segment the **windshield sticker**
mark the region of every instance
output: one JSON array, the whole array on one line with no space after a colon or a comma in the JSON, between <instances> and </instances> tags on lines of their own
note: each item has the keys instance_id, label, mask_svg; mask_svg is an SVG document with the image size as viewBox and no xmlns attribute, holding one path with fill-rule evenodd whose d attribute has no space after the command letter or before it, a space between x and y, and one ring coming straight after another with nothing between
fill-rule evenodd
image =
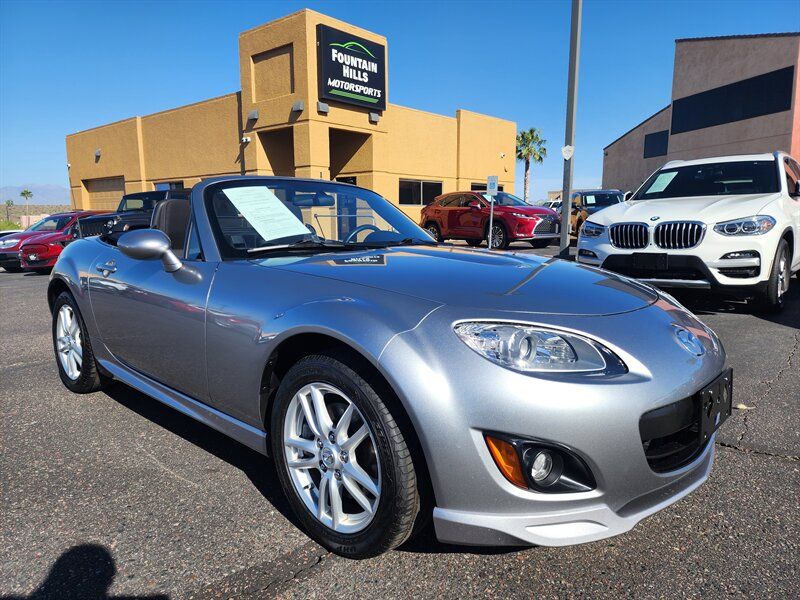
<instances>
[{"instance_id":1,"label":"windshield sticker","mask_svg":"<svg viewBox=\"0 0 800 600\"><path fill-rule=\"evenodd\" d=\"M669 172L660 173L645 194L649 194L658 193L664 191L665 189L676 176L678 171L673 171Z\"/></svg>"},{"instance_id":2,"label":"windshield sticker","mask_svg":"<svg viewBox=\"0 0 800 600\"><path fill-rule=\"evenodd\" d=\"M224 192L234 206L264 240L268 242L288 237L309 235L309 231L306 227L285 205L271 190L264 186L249 186L226 189Z\"/></svg>"}]
</instances>

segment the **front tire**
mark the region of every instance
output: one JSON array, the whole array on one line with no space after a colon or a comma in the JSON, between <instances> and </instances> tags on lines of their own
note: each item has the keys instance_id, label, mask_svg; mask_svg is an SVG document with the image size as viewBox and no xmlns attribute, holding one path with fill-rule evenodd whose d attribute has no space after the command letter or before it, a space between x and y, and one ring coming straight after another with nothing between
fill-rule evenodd
<instances>
[{"instance_id":1,"label":"front tire","mask_svg":"<svg viewBox=\"0 0 800 600\"><path fill-rule=\"evenodd\" d=\"M530 243L533 248L541 249L547 247L551 244L552 240L550 239L535 239L530 241Z\"/></svg>"},{"instance_id":2,"label":"front tire","mask_svg":"<svg viewBox=\"0 0 800 600\"><path fill-rule=\"evenodd\" d=\"M491 245L489 245L488 229L487 231L486 240L490 250L505 250L509 245L509 240L505 226L500 222L494 222L492 226L492 236Z\"/></svg>"},{"instance_id":3,"label":"front tire","mask_svg":"<svg viewBox=\"0 0 800 600\"><path fill-rule=\"evenodd\" d=\"M62 292L54 302L52 316L52 334L56 363L61 381L71 392L84 394L98 391L104 387L106 380L99 372L85 324L75 301L70 293Z\"/></svg>"},{"instance_id":4,"label":"front tire","mask_svg":"<svg viewBox=\"0 0 800 600\"><path fill-rule=\"evenodd\" d=\"M282 487L294 512L312 538L335 553L352 558L368 558L395 548L410 537L420 505L415 469L404 436L386 404L374 389L350 364L354 362L347 357L321 354L308 356L297 362L285 375L277 392L271 415L272 449Z\"/></svg>"},{"instance_id":5,"label":"front tire","mask_svg":"<svg viewBox=\"0 0 800 600\"><path fill-rule=\"evenodd\" d=\"M3 267L7 272L12 273L19 273L23 271L22 267L20 265L19 267L15 266L7 266Z\"/></svg>"},{"instance_id":6,"label":"front tire","mask_svg":"<svg viewBox=\"0 0 800 600\"><path fill-rule=\"evenodd\" d=\"M784 238L779 243L773 262L769 280L766 289L757 299L758 304L760 309L766 312L775 313L780 312L785 306L786 296L789 288L791 277L791 256L788 243Z\"/></svg>"}]
</instances>

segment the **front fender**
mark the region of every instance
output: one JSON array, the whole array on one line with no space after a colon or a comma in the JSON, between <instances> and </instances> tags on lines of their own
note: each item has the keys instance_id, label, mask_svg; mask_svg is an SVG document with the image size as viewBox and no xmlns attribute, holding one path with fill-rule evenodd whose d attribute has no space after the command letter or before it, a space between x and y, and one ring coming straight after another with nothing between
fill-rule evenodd
<instances>
[{"instance_id":1,"label":"front fender","mask_svg":"<svg viewBox=\"0 0 800 600\"><path fill-rule=\"evenodd\" d=\"M395 335L414 328L422 319L439 305L433 302L337 280L264 267L242 262L221 263L209 296L206 328L208 380L211 400L215 407L254 426L263 427L260 406L261 379L267 360L281 343L293 336L308 333L323 334L341 341L358 352L380 370L379 359L383 350Z\"/></svg>"}]
</instances>

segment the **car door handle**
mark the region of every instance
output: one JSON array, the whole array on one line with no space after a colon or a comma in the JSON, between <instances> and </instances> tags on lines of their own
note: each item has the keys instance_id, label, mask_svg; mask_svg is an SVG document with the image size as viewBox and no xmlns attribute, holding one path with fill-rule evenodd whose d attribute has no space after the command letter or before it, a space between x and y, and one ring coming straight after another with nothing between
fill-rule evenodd
<instances>
[{"instance_id":1,"label":"car door handle","mask_svg":"<svg viewBox=\"0 0 800 600\"><path fill-rule=\"evenodd\" d=\"M105 276L108 276L108 274L116 272L117 268L114 261L110 261L104 264L96 266L96 270Z\"/></svg>"}]
</instances>

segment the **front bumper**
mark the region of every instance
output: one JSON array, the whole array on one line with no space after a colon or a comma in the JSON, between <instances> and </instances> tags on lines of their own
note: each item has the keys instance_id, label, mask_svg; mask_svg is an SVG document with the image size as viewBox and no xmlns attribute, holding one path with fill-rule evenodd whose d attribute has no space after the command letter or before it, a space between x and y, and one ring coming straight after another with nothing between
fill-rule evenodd
<instances>
[{"instance_id":1,"label":"front bumper","mask_svg":"<svg viewBox=\"0 0 800 600\"><path fill-rule=\"evenodd\" d=\"M707 479L715 455L711 442L689 464L668 472L655 472L647 462L638 425L643 413L686 399L714 379L724 369L725 353L716 337L692 316L663 297L653 306L627 313L600 317L544 316L546 325L587 334L613 350L628 365L629 373L607 379L591 380L575 376L529 376L503 369L472 351L451 331L454 322L464 317L463 312L444 307L432 313L419 327L395 337L381 355L381 365L404 404L420 438L435 493L434 521L439 539L453 543L500 545L516 544L567 545L605 538L631 529L640 520L685 496ZM588 465L596 481L596 488L586 492L545 493L521 489L507 481L494 463L483 436L486 431L539 439L569 448ZM674 325L689 328L698 335L706 351L702 358L691 355L674 340ZM474 314L476 320L508 319L541 324L543 315L509 314Z\"/></svg>"},{"instance_id":2,"label":"front bumper","mask_svg":"<svg viewBox=\"0 0 800 600\"><path fill-rule=\"evenodd\" d=\"M777 245L776 232L761 236L749 236L738 238L729 238L708 230L698 246L687 249L661 249L651 243L641 249L623 249L612 246L607 231L595 238L579 237L577 248L577 262L600 267L632 277L663 288L682 288L705 289L746 296L757 294L768 284L771 267ZM641 268L633 254L668 254L668 268ZM755 252L756 256L745 258L723 258L726 254L743 251Z\"/></svg>"},{"instance_id":3,"label":"front bumper","mask_svg":"<svg viewBox=\"0 0 800 600\"><path fill-rule=\"evenodd\" d=\"M555 239L560 237L560 221L540 219L536 218L526 219L516 218L516 221L507 226L509 239L517 241L540 239Z\"/></svg>"},{"instance_id":4,"label":"front bumper","mask_svg":"<svg viewBox=\"0 0 800 600\"><path fill-rule=\"evenodd\" d=\"M21 267L25 269L41 269L52 268L55 264L60 253L60 246L58 252L53 252L51 248L38 246L32 249L23 247L19 254Z\"/></svg>"},{"instance_id":5,"label":"front bumper","mask_svg":"<svg viewBox=\"0 0 800 600\"><path fill-rule=\"evenodd\" d=\"M0 252L0 267L5 267L7 266L17 268L15 267L20 267L20 262L19 253L18 249L13 251L4 251Z\"/></svg>"}]
</instances>

